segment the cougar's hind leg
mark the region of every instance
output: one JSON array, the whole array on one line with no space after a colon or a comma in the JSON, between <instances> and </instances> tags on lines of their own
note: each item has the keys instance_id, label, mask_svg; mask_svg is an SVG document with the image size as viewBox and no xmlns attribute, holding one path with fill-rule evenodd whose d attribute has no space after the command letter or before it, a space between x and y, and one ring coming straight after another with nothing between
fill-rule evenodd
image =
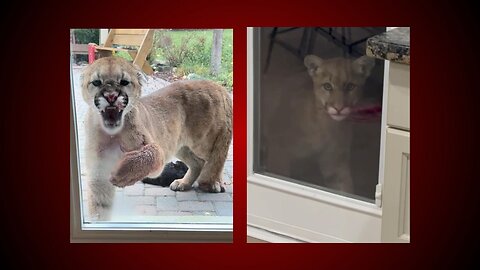
<instances>
[{"instance_id":1,"label":"cougar's hind leg","mask_svg":"<svg viewBox=\"0 0 480 270\"><path fill-rule=\"evenodd\" d=\"M198 157L191 151L189 147L184 146L178 151L177 156L182 161L188 166L188 170L184 177L180 179L173 181L170 185L170 189L174 191L182 191L190 189L195 180L197 179L201 172L203 167L204 167L205 161Z\"/></svg>"},{"instance_id":2,"label":"cougar's hind leg","mask_svg":"<svg viewBox=\"0 0 480 270\"><path fill-rule=\"evenodd\" d=\"M210 155L206 161L200 174L197 180L200 189L204 191L213 193L224 192L225 188L222 179L222 173L223 169L227 156L232 137L231 129L225 128L224 131L219 133L213 145Z\"/></svg>"}]
</instances>

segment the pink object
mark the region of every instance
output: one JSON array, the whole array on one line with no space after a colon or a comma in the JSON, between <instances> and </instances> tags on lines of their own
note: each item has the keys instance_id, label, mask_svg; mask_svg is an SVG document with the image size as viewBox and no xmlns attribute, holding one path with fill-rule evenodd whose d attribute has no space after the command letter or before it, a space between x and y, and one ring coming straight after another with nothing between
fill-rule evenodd
<instances>
[{"instance_id":1,"label":"pink object","mask_svg":"<svg viewBox=\"0 0 480 270\"><path fill-rule=\"evenodd\" d=\"M381 105L377 104L369 104L371 105L366 105L361 107L357 107L354 111L351 116L352 120L357 121L376 121L380 119L382 113L382 109Z\"/></svg>"},{"instance_id":2,"label":"pink object","mask_svg":"<svg viewBox=\"0 0 480 270\"><path fill-rule=\"evenodd\" d=\"M95 54L96 50L95 48L96 44L92 43L89 43L88 46L88 58L89 64L93 63L95 60Z\"/></svg>"}]
</instances>

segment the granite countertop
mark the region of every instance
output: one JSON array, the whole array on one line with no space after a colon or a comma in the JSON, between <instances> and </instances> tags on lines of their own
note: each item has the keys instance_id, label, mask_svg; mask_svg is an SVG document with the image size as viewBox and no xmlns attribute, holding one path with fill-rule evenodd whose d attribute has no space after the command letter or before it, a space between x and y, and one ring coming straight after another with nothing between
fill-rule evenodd
<instances>
[{"instance_id":1,"label":"granite countertop","mask_svg":"<svg viewBox=\"0 0 480 270\"><path fill-rule=\"evenodd\" d=\"M403 64L410 64L410 27L399 27L378 35L372 37L367 40L367 45L366 49L367 55L373 57Z\"/></svg>"}]
</instances>

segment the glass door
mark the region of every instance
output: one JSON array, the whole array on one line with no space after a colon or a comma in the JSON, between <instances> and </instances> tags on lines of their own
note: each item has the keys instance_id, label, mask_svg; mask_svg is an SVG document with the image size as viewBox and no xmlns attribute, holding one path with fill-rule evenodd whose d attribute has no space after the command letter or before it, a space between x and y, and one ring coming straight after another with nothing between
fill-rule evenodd
<instances>
[{"instance_id":1,"label":"glass door","mask_svg":"<svg viewBox=\"0 0 480 270\"><path fill-rule=\"evenodd\" d=\"M306 205L312 206L312 214L334 213L338 205L347 206L352 209L358 209L358 204L371 210L362 211L376 217L373 227L377 226L381 210L375 205L376 186L379 182L379 173L384 70L384 61L366 56L366 42L368 38L386 31L386 27L264 27L250 29L251 52L249 65L251 78L249 96L250 145L248 205L249 225L263 227L263 219L302 228L299 219L305 219L300 215L294 215L295 208L289 214L285 208L282 215L275 216L276 200L282 201L288 198L300 208ZM310 221L318 224L304 229L324 235L333 235L331 239L345 239L352 242L354 238L344 237L321 223L322 216ZM281 190L289 196L271 192L272 200L260 200L259 186L271 188L260 193ZM322 197L329 198L318 204L301 203L305 197L315 200ZM335 208L323 209L321 203L327 202ZM371 239L379 238L376 231ZM371 221L358 221L364 225ZM291 207L283 201L285 207Z\"/></svg>"},{"instance_id":2,"label":"glass door","mask_svg":"<svg viewBox=\"0 0 480 270\"><path fill-rule=\"evenodd\" d=\"M257 102L255 108L255 156L254 171L263 174L367 201L373 202L375 198L375 187L378 182L381 118L383 83L383 61L365 56L365 44L367 38L385 31L383 27L343 27L287 28L274 27L258 29L259 47L257 76L258 80Z\"/></svg>"}]
</instances>

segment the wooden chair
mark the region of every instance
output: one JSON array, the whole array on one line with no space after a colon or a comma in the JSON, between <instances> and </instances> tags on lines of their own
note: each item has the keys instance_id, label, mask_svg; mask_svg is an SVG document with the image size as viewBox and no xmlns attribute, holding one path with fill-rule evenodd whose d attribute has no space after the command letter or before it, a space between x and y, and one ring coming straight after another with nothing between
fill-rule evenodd
<instances>
[{"instance_id":1,"label":"wooden chair","mask_svg":"<svg viewBox=\"0 0 480 270\"><path fill-rule=\"evenodd\" d=\"M154 30L150 29L111 29L104 44L101 46L95 46L96 51L99 53L99 57L104 57L109 56L119 51L123 51L128 52L132 59L134 64L142 68L145 73L149 75L153 74L153 70L146 60L146 58L150 52L153 46L153 38Z\"/></svg>"}]
</instances>

